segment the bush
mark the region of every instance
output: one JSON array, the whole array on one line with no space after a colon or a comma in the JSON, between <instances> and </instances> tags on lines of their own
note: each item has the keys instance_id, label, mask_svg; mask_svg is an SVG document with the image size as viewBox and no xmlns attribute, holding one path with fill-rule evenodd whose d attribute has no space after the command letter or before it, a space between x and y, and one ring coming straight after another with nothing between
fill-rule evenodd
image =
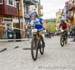
<instances>
[{"instance_id":1,"label":"bush","mask_svg":"<svg viewBox=\"0 0 75 70\"><path fill-rule=\"evenodd\" d=\"M56 32L57 30L56 31L56 26L53 24L47 24L47 25L46 29L50 32Z\"/></svg>"}]
</instances>

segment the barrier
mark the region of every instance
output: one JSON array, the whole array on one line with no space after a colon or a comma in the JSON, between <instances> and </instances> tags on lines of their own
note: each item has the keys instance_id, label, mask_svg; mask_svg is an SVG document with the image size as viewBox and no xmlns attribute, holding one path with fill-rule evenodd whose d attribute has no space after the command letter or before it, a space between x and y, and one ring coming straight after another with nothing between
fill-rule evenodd
<instances>
[{"instance_id":1,"label":"barrier","mask_svg":"<svg viewBox=\"0 0 75 70\"><path fill-rule=\"evenodd\" d=\"M26 31L24 29L16 28L13 27L13 29L21 30L22 31ZM0 25L0 26L4 27L11 28L11 27L3 25Z\"/></svg>"},{"instance_id":2,"label":"barrier","mask_svg":"<svg viewBox=\"0 0 75 70\"><path fill-rule=\"evenodd\" d=\"M20 41L18 40L24 41L28 39L24 38L21 38L23 39L0 39L0 42L9 41L17 41L15 40ZM1 27L5 27L10 28L13 30L16 29L16 30L25 31L24 29L16 28L13 27L13 29L11 27L3 25L0 25Z\"/></svg>"}]
</instances>

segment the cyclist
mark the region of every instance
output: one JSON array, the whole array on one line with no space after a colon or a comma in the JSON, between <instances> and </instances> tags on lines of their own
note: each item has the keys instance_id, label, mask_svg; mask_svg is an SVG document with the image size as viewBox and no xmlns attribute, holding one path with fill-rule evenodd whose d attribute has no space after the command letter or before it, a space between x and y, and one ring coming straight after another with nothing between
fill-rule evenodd
<instances>
[{"instance_id":1,"label":"cyclist","mask_svg":"<svg viewBox=\"0 0 75 70\"><path fill-rule=\"evenodd\" d=\"M62 33L65 33L66 37L66 39L68 34L67 30L68 26L66 21L63 19L62 18L60 25L59 24L59 29L65 31Z\"/></svg>"},{"instance_id":2,"label":"cyclist","mask_svg":"<svg viewBox=\"0 0 75 70\"><path fill-rule=\"evenodd\" d=\"M41 27L37 27L38 24L42 25L42 28L39 34L43 37L43 44L45 48L44 36L42 35L44 35L43 30L45 29L43 23L43 19L37 15L37 12L33 12L32 14L31 12L30 21L31 26L35 26L36 30L38 28L39 29Z\"/></svg>"},{"instance_id":3,"label":"cyclist","mask_svg":"<svg viewBox=\"0 0 75 70\"><path fill-rule=\"evenodd\" d=\"M67 30L67 22L65 20L61 20L61 22L59 26L59 28L64 29L62 30Z\"/></svg>"}]
</instances>

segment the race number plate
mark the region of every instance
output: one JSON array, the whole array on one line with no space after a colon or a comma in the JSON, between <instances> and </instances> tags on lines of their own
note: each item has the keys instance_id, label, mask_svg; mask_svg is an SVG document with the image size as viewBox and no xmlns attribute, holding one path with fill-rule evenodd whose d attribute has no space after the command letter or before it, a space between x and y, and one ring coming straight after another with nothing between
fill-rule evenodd
<instances>
[{"instance_id":1,"label":"race number plate","mask_svg":"<svg viewBox=\"0 0 75 70\"><path fill-rule=\"evenodd\" d=\"M59 31L64 32L64 30L62 29Z\"/></svg>"},{"instance_id":2,"label":"race number plate","mask_svg":"<svg viewBox=\"0 0 75 70\"><path fill-rule=\"evenodd\" d=\"M35 32L37 32L37 29L32 29L33 34Z\"/></svg>"}]
</instances>

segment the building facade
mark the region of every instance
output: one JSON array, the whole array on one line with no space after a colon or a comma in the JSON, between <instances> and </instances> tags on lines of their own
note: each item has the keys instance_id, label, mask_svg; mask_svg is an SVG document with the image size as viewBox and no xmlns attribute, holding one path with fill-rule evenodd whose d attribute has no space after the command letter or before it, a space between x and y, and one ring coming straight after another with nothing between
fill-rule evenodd
<instances>
[{"instance_id":1,"label":"building facade","mask_svg":"<svg viewBox=\"0 0 75 70\"><path fill-rule=\"evenodd\" d=\"M40 17L41 14L40 11L42 8L42 6L40 4L40 0L0 0L0 38L7 38L7 32L4 31L7 31L8 28L11 28L12 30L16 30L14 29L19 30L19 32L21 36L20 38L24 38L25 36L25 28L26 24L28 24L29 23L30 15L33 11L36 11Z\"/></svg>"},{"instance_id":2,"label":"building facade","mask_svg":"<svg viewBox=\"0 0 75 70\"><path fill-rule=\"evenodd\" d=\"M62 9L59 9L58 13L57 11L56 14L56 23L60 23L62 11Z\"/></svg>"},{"instance_id":3,"label":"building facade","mask_svg":"<svg viewBox=\"0 0 75 70\"><path fill-rule=\"evenodd\" d=\"M17 16L17 11L16 4L15 0L0 0L0 38L7 38L7 32L4 32L10 27L12 30L13 24L12 25L13 18Z\"/></svg>"},{"instance_id":4,"label":"building facade","mask_svg":"<svg viewBox=\"0 0 75 70\"><path fill-rule=\"evenodd\" d=\"M22 21L23 25L22 23L21 28L22 30L23 28L24 32L21 32L21 36L24 37L25 33L25 29L26 25L29 23L30 18L30 14L36 9L37 9L38 0L21 0L22 2L22 7L21 5L22 9L21 7L22 10L19 12L23 12L21 14L23 18L23 23Z\"/></svg>"},{"instance_id":5,"label":"building facade","mask_svg":"<svg viewBox=\"0 0 75 70\"><path fill-rule=\"evenodd\" d=\"M70 0L65 2L66 12L66 18L70 26L71 25L75 25L75 0Z\"/></svg>"}]
</instances>

